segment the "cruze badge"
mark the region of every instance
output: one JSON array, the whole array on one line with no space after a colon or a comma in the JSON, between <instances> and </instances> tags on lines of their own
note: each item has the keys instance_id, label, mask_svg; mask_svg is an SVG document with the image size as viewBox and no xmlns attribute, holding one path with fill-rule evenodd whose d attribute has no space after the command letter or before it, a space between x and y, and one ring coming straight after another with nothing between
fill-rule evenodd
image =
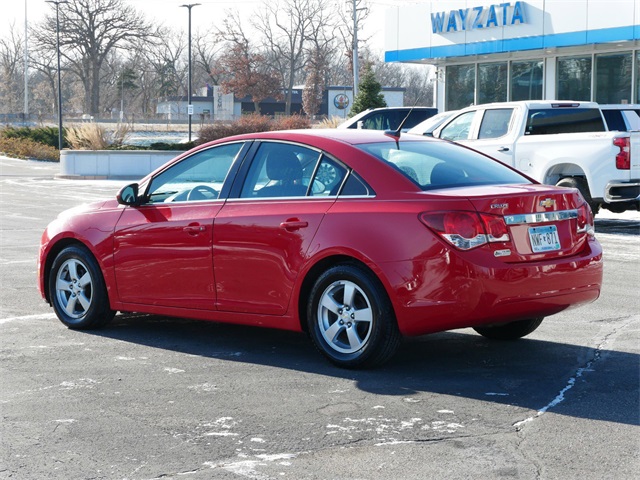
<instances>
[{"instance_id":1,"label":"cruze badge","mask_svg":"<svg viewBox=\"0 0 640 480\"><path fill-rule=\"evenodd\" d=\"M546 198L548 199L541 200L539 204L542 207L549 208L555 206L555 200L551 198Z\"/></svg>"},{"instance_id":2,"label":"cruze badge","mask_svg":"<svg viewBox=\"0 0 640 480\"><path fill-rule=\"evenodd\" d=\"M491 209L503 209L508 208L509 204L507 203L499 203L497 204L491 204Z\"/></svg>"}]
</instances>

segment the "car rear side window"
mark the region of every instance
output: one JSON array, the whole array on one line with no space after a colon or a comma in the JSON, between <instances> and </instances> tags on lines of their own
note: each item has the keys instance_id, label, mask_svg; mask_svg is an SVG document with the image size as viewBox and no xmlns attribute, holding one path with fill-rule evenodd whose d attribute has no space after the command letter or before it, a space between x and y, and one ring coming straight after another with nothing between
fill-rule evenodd
<instances>
[{"instance_id":1,"label":"car rear side window","mask_svg":"<svg viewBox=\"0 0 640 480\"><path fill-rule=\"evenodd\" d=\"M561 108L539 109L533 109L529 110L525 135L539 135L569 133L594 132L606 131L600 110L597 108L577 108L563 107Z\"/></svg>"},{"instance_id":2,"label":"car rear side window","mask_svg":"<svg viewBox=\"0 0 640 480\"><path fill-rule=\"evenodd\" d=\"M478 138L483 139L500 138L508 133L509 126L513 111L513 109L489 109L485 111L480 127Z\"/></svg>"},{"instance_id":3,"label":"car rear side window","mask_svg":"<svg viewBox=\"0 0 640 480\"><path fill-rule=\"evenodd\" d=\"M468 186L511 184L531 184L530 180L499 162L467 148L446 142L401 142L397 146L395 142L390 142L358 145L358 147L384 162L409 179L423 190Z\"/></svg>"}]
</instances>

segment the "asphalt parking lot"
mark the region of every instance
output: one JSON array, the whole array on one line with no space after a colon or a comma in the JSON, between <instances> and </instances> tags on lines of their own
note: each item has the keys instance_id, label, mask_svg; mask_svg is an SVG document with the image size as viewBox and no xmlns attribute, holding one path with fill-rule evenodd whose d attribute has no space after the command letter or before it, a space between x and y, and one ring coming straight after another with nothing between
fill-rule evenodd
<instances>
[{"instance_id":1,"label":"asphalt parking lot","mask_svg":"<svg viewBox=\"0 0 640 480\"><path fill-rule=\"evenodd\" d=\"M62 209L113 195L124 182L53 180L58 165L0 158L0 479L310 479L327 480L428 479L637 479L640 468L640 305L638 288L640 267L640 212L596 217L597 235L605 250L605 280L601 298L594 304L550 317L530 337L514 343L492 342L466 329L407 340L399 354L383 369L350 372L332 367L314 350L309 340L301 334L146 315L120 315L103 331L82 332L65 329L36 290L36 257L41 231Z\"/></svg>"}]
</instances>

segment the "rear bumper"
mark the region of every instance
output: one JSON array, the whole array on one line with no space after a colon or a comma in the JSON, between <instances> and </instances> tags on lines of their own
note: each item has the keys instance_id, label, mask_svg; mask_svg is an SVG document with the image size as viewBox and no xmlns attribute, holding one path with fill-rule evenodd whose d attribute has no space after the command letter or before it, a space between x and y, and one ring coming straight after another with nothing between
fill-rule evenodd
<instances>
[{"instance_id":1,"label":"rear bumper","mask_svg":"<svg viewBox=\"0 0 640 480\"><path fill-rule=\"evenodd\" d=\"M592 302L599 297L602 280L602 251L598 242L592 239L581 254L562 259L524 264L505 264L489 259L487 263L471 263L449 249L441 258L429 259L425 264L417 265L415 261L396 264L391 278L393 289L392 298L400 330L406 337L459 328L478 326L549 316L567 309Z\"/></svg>"},{"instance_id":2,"label":"rear bumper","mask_svg":"<svg viewBox=\"0 0 640 480\"><path fill-rule=\"evenodd\" d=\"M624 202L633 201L640 201L640 179L633 179L628 181L613 181L608 183L605 188L605 195L604 199L606 203Z\"/></svg>"}]
</instances>

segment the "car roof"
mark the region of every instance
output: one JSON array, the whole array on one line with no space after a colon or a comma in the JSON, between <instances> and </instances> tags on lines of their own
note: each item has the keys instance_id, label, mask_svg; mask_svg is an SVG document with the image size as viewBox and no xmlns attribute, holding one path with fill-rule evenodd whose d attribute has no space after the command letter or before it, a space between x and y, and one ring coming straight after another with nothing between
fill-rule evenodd
<instances>
[{"instance_id":1,"label":"car roof","mask_svg":"<svg viewBox=\"0 0 640 480\"><path fill-rule=\"evenodd\" d=\"M324 139L336 141L352 145L382 142L394 142L395 138L385 134L384 131L378 130L356 129L342 129L328 128L326 129L310 129L290 130L263 132L253 133L240 135L218 140L211 143L220 143L221 141L240 140L267 140L298 141L302 143L315 143L320 140ZM407 135L401 135L402 140L418 141L423 140L428 140L417 136Z\"/></svg>"},{"instance_id":2,"label":"car roof","mask_svg":"<svg viewBox=\"0 0 640 480\"><path fill-rule=\"evenodd\" d=\"M523 101L500 102L488 103L475 105L471 105L461 110L461 111L465 111L469 109L486 108L500 108L521 106L525 106L531 109L540 108L546 108L558 106L572 106L578 108L598 108L599 106L596 102L565 100L521 100Z\"/></svg>"}]
</instances>

